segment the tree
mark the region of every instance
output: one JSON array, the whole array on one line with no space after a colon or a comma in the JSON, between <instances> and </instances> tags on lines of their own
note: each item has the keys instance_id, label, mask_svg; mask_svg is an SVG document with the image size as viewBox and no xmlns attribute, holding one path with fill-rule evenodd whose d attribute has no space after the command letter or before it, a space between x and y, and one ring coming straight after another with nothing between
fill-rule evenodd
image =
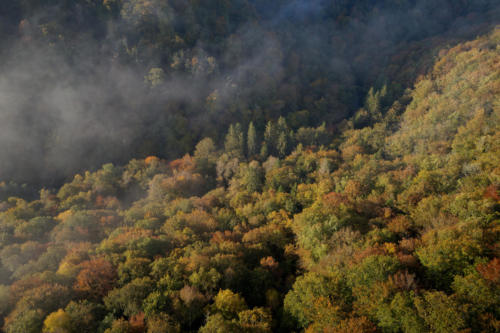
<instances>
[{"instance_id":1,"label":"tree","mask_svg":"<svg viewBox=\"0 0 500 333\"><path fill-rule=\"evenodd\" d=\"M274 155L276 152L276 144L278 136L277 129L273 122L269 121L266 125L264 135L265 145L267 153L267 154Z\"/></svg>"},{"instance_id":2,"label":"tree","mask_svg":"<svg viewBox=\"0 0 500 333\"><path fill-rule=\"evenodd\" d=\"M228 319L235 318L239 312L248 309L245 301L239 294L235 293L228 289L220 290L218 294L215 297L215 301L214 305L217 311L221 313L224 318Z\"/></svg>"},{"instance_id":3,"label":"tree","mask_svg":"<svg viewBox=\"0 0 500 333\"><path fill-rule=\"evenodd\" d=\"M72 332L91 333L96 332L99 324L106 312L104 306L100 304L90 302L87 300L80 301L72 301L68 304L64 310L66 314L70 316L71 320Z\"/></svg>"},{"instance_id":4,"label":"tree","mask_svg":"<svg viewBox=\"0 0 500 333\"><path fill-rule=\"evenodd\" d=\"M293 136L293 134L289 129L285 119L283 116L280 116L277 123L277 131L276 148L278 155L281 158L285 157L290 147L290 140Z\"/></svg>"},{"instance_id":5,"label":"tree","mask_svg":"<svg viewBox=\"0 0 500 333\"><path fill-rule=\"evenodd\" d=\"M281 115L278 119L277 124L277 129L278 133L285 132L287 132L289 130L285 118L282 116Z\"/></svg>"},{"instance_id":6,"label":"tree","mask_svg":"<svg viewBox=\"0 0 500 333\"><path fill-rule=\"evenodd\" d=\"M143 311L143 305L144 301L153 289L154 283L148 276L144 278L139 278L132 281L123 287L112 290L104 299L104 302L107 309L118 315L133 316Z\"/></svg>"},{"instance_id":7,"label":"tree","mask_svg":"<svg viewBox=\"0 0 500 333\"><path fill-rule=\"evenodd\" d=\"M71 318L62 308L57 311L52 313L47 316L44 322L43 333L68 333L72 332L72 327Z\"/></svg>"},{"instance_id":8,"label":"tree","mask_svg":"<svg viewBox=\"0 0 500 333\"><path fill-rule=\"evenodd\" d=\"M180 325L173 320L167 313L162 313L149 318L148 317L147 324L147 333L177 333L181 332Z\"/></svg>"},{"instance_id":9,"label":"tree","mask_svg":"<svg viewBox=\"0 0 500 333\"><path fill-rule=\"evenodd\" d=\"M384 87L380 90L375 92L373 87L370 88L368 95L366 99L365 106L370 115L372 121L379 121L381 118L382 99L386 96L387 92L387 88L384 84Z\"/></svg>"},{"instance_id":10,"label":"tree","mask_svg":"<svg viewBox=\"0 0 500 333\"><path fill-rule=\"evenodd\" d=\"M6 321L10 321L10 317L14 317L24 313L28 310L34 310L41 311L40 313L44 316L64 306L71 298L70 290L66 287L59 284L53 284L45 282L41 282L43 283L22 293L22 296L16 304L14 311L9 314Z\"/></svg>"},{"instance_id":11,"label":"tree","mask_svg":"<svg viewBox=\"0 0 500 333\"><path fill-rule=\"evenodd\" d=\"M199 331L201 333L227 333L225 332L233 333L240 332L240 329L237 324L230 320L225 319L222 314L218 313L208 316L207 320L204 326L201 327Z\"/></svg>"},{"instance_id":12,"label":"tree","mask_svg":"<svg viewBox=\"0 0 500 333\"><path fill-rule=\"evenodd\" d=\"M235 157L231 158L228 154L224 153L219 158L217 161L216 168L217 176L217 180L222 183L228 184L231 178L238 172L239 166L239 159Z\"/></svg>"},{"instance_id":13,"label":"tree","mask_svg":"<svg viewBox=\"0 0 500 333\"><path fill-rule=\"evenodd\" d=\"M241 181L246 188L249 192L254 192L259 191L262 187L263 180L264 176L262 168L257 161L253 161L248 164L248 166L240 171L243 173Z\"/></svg>"},{"instance_id":14,"label":"tree","mask_svg":"<svg viewBox=\"0 0 500 333\"><path fill-rule=\"evenodd\" d=\"M163 83L165 78L165 74L163 69L161 68L151 68L149 72L145 77L145 81L151 84L152 88Z\"/></svg>"},{"instance_id":15,"label":"tree","mask_svg":"<svg viewBox=\"0 0 500 333\"><path fill-rule=\"evenodd\" d=\"M248 129L247 138L247 154L249 158L250 158L256 155L259 151L258 142L256 130L254 126L253 122L250 122Z\"/></svg>"},{"instance_id":16,"label":"tree","mask_svg":"<svg viewBox=\"0 0 500 333\"><path fill-rule=\"evenodd\" d=\"M147 276L150 270L149 265L151 261L146 258L142 258L128 257L124 263L122 263L118 266L118 270L119 282L123 284L127 283L137 278L141 278Z\"/></svg>"},{"instance_id":17,"label":"tree","mask_svg":"<svg viewBox=\"0 0 500 333\"><path fill-rule=\"evenodd\" d=\"M266 309L262 308L254 308L250 310L245 310L238 313L239 320L238 324L239 324L243 332L247 332L262 333L271 332L271 326L272 318L270 314Z\"/></svg>"},{"instance_id":18,"label":"tree","mask_svg":"<svg viewBox=\"0 0 500 333\"><path fill-rule=\"evenodd\" d=\"M500 307L500 290L499 286L500 274L500 260L496 258L487 263L478 264L475 269L469 269L469 273L464 276L456 275L452 285L457 301L462 304L467 304L465 308L468 315L468 320L473 331L494 331L499 323L494 314L496 310Z\"/></svg>"},{"instance_id":19,"label":"tree","mask_svg":"<svg viewBox=\"0 0 500 333\"><path fill-rule=\"evenodd\" d=\"M28 310L21 313L17 316L11 320L6 321L5 329L6 333L37 333L41 332L43 324L43 316L41 310Z\"/></svg>"},{"instance_id":20,"label":"tree","mask_svg":"<svg viewBox=\"0 0 500 333\"><path fill-rule=\"evenodd\" d=\"M400 263L396 258L384 255L374 255L366 258L351 270L349 282L352 286L357 287L370 286L377 282L385 281L390 275L395 273L400 267Z\"/></svg>"},{"instance_id":21,"label":"tree","mask_svg":"<svg viewBox=\"0 0 500 333\"><path fill-rule=\"evenodd\" d=\"M225 151L229 156L234 157L241 159L244 154L244 139L242 130L240 122L235 124L235 125L231 124L225 139Z\"/></svg>"},{"instance_id":22,"label":"tree","mask_svg":"<svg viewBox=\"0 0 500 333\"><path fill-rule=\"evenodd\" d=\"M120 318L113 321L111 327L105 330L104 333L133 333L133 328L131 324L126 320L124 318Z\"/></svg>"},{"instance_id":23,"label":"tree","mask_svg":"<svg viewBox=\"0 0 500 333\"><path fill-rule=\"evenodd\" d=\"M109 290L111 290L116 280L116 273L112 264L103 258L97 258L81 263L82 268L77 277L73 288L77 291L82 293L91 299L99 299L107 294Z\"/></svg>"},{"instance_id":24,"label":"tree","mask_svg":"<svg viewBox=\"0 0 500 333\"><path fill-rule=\"evenodd\" d=\"M211 138L205 138L196 145L194 153L194 159L197 166L198 171L203 174L207 174L215 176L215 168L217 157L215 144Z\"/></svg>"},{"instance_id":25,"label":"tree","mask_svg":"<svg viewBox=\"0 0 500 333\"><path fill-rule=\"evenodd\" d=\"M439 291L426 291L422 296L415 299L415 305L419 314L424 320L432 332L440 333L453 332L457 332L461 329L465 328L464 314L460 305L456 302L452 296L448 296L444 293Z\"/></svg>"},{"instance_id":26,"label":"tree","mask_svg":"<svg viewBox=\"0 0 500 333\"><path fill-rule=\"evenodd\" d=\"M299 277L294 284L292 289L286 296L284 302L284 310L292 316L296 320L300 327L305 328L310 324L316 322L322 327L327 327L339 322L343 315L343 311L347 309L349 305L350 293L345 284L340 277L328 278L312 272L309 272L304 275Z\"/></svg>"},{"instance_id":27,"label":"tree","mask_svg":"<svg viewBox=\"0 0 500 333\"><path fill-rule=\"evenodd\" d=\"M276 149L277 149L278 156L281 158L285 157L288 147L288 137L286 132L280 132L278 137Z\"/></svg>"},{"instance_id":28,"label":"tree","mask_svg":"<svg viewBox=\"0 0 500 333\"><path fill-rule=\"evenodd\" d=\"M478 239L471 236L470 232L464 233L454 228L433 229L426 233L422 236L423 246L414 251L422 264L426 269L427 276L435 282L437 286L448 289L455 275L460 274L473 263L475 259L480 258L483 246ZM476 232L482 232L477 229Z\"/></svg>"}]
</instances>

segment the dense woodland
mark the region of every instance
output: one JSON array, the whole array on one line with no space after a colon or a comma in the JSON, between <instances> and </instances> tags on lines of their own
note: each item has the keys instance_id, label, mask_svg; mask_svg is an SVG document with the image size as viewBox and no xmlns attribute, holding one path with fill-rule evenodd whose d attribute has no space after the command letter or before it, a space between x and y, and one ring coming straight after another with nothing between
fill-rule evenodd
<instances>
[{"instance_id":1,"label":"dense woodland","mask_svg":"<svg viewBox=\"0 0 500 333\"><path fill-rule=\"evenodd\" d=\"M87 79L112 61L142 78L131 97L146 96L135 101L112 95L100 121L107 125L107 117L128 117L139 124L122 143L129 151L110 151L109 144L93 148L104 153L67 166L57 180L49 173L28 180L23 174L43 166L26 159L15 178L10 168L0 183L0 325L5 333L274 332L500 332L500 26L495 26L496 1L270 1L172 1L147 0L23 1L0 4L0 15L10 14L2 23L3 43L16 49L68 52L58 57L83 61L74 65ZM410 9L415 13L386 25L402 27L391 36L359 35L374 28L373 18L395 19ZM35 198L25 195L30 184L20 187L10 180L46 183ZM37 139L50 144L52 127L40 126ZM194 89L181 96L168 94L175 84L180 89ZM94 61L97 53L103 63L87 69L86 55ZM102 162L105 156L114 161L97 168L92 163ZM69 142L91 146L102 141ZM66 71L46 77L51 83ZM71 54L88 46L89 54ZM0 161L0 167L9 168L8 162ZM38 111L51 105L40 103Z\"/></svg>"}]
</instances>

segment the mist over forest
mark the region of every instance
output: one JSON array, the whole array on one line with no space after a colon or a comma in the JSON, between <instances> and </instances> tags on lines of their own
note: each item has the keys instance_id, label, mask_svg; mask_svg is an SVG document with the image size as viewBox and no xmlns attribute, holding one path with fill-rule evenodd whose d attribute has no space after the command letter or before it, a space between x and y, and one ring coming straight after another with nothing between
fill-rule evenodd
<instances>
[{"instance_id":1,"label":"mist over forest","mask_svg":"<svg viewBox=\"0 0 500 333\"><path fill-rule=\"evenodd\" d=\"M496 0L21 0L0 2L0 333L25 333L330 332L337 333L500 332L500 2Z\"/></svg>"},{"instance_id":2,"label":"mist over forest","mask_svg":"<svg viewBox=\"0 0 500 333\"><path fill-rule=\"evenodd\" d=\"M253 120L262 131L265 122L283 116L291 120L293 127L317 125L324 121L333 127L354 113L362 105L369 88L391 82L390 93L396 98L430 65L437 44L447 45L476 35L490 26L499 15L495 1L313 1L225 1L196 2L151 0L147 1L30 1L8 2L1 5L2 31L0 97L0 179L41 186L58 185L76 172L96 168L106 162L125 163L131 158L153 155L172 159L193 151L195 143L207 135L222 143L219 129L237 121L246 125Z\"/></svg>"}]
</instances>

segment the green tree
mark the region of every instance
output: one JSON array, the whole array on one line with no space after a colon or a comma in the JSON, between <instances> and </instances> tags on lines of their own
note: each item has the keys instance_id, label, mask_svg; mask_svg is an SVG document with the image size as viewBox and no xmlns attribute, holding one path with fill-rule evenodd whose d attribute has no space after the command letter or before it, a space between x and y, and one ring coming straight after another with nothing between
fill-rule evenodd
<instances>
[{"instance_id":1,"label":"green tree","mask_svg":"<svg viewBox=\"0 0 500 333\"><path fill-rule=\"evenodd\" d=\"M264 137L267 154L274 155L276 154L276 144L278 136L277 129L275 125L274 125L272 121L268 121L265 128Z\"/></svg>"},{"instance_id":2,"label":"green tree","mask_svg":"<svg viewBox=\"0 0 500 333\"><path fill-rule=\"evenodd\" d=\"M94 303L87 300L82 300L80 301L72 301L67 305L65 309L65 313L70 316L71 322L72 332L91 333L97 331L99 323L104 316L106 312L104 306L100 304Z\"/></svg>"},{"instance_id":3,"label":"green tree","mask_svg":"<svg viewBox=\"0 0 500 333\"><path fill-rule=\"evenodd\" d=\"M244 155L244 138L240 122L235 124L235 125L231 124L225 139L225 145L224 143L225 152L229 155L241 159Z\"/></svg>"},{"instance_id":4,"label":"green tree","mask_svg":"<svg viewBox=\"0 0 500 333\"><path fill-rule=\"evenodd\" d=\"M71 333L72 331L71 317L62 309L61 309L48 315L44 321L43 332L46 333Z\"/></svg>"},{"instance_id":5,"label":"green tree","mask_svg":"<svg viewBox=\"0 0 500 333\"><path fill-rule=\"evenodd\" d=\"M350 303L350 292L340 276L334 276L328 278L313 272L309 272L304 275L299 277L295 282L292 289L286 296L284 302L284 310L292 316L297 322L300 327L305 328L310 324L316 321L322 325L334 325L339 322Z\"/></svg>"},{"instance_id":6,"label":"green tree","mask_svg":"<svg viewBox=\"0 0 500 333\"><path fill-rule=\"evenodd\" d=\"M147 333L180 333L181 331L180 325L173 320L167 313L162 313L148 318L147 323Z\"/></svg>"},{"instance_id":7,"label":"green tree","mask_svg":"<svg viewBox=\"0 0 500 333\"><path fill-rule=\"evenodd\" d=\"M205 324L205 325L200 328L199 332L202 333L234 333L241 332L240 327L233 321L225 319L223 315L219 313L209 315Z\"/></svg>"},{"instance_id":8,"label":"green tree","mask_svg":"<svg viewBox=\"0 0 500 333\"><path fill-rule=\"evenodd\" d=\"M253 157L254 156L258 153L259 149L259 145L256 130L254 125L251 121L248 128L247 139L247 153L249 158Z\"/></svg>"},{"instance_id":9,"label":"green tree","mask_svg":"<svg viewBox=\"0 0 500 333\"><path fill-rule=\"evenodd\" d=\"M454 297L446 295L445 293L438 291L425 291L422 296L415 299L415 305L419 314L424 320L432 332L440 333L451 332L457 332L461 329L465 328L464 314L461 307L454 299Z\"/></svg>"},{"instance_id":10,"label":"green tree","mask_svg":"<svg viewBox=\"0 0 500 333\"><path fill-rule=\"evenodd\" d=\"M285 157L288 147L288 138L286 132L281 132L279 135L277 143L277 148L278 156L281 158Z\"/></svg>"},{"instance_id":11,"label":"green tree","mask_svg":"<svg viewBox=\"0 0 500 333\"><path fill-rule=\"evenodd\" d=\"M239 294L235 293L228 289L220 290L215 297L214 302L215 309L222 314L224 318L228 319L235 318L239 312L248 309L245 300Z\"/></svg>"},{"instance_id":12,"label":"green tree","mask_svg":"<svg viewBox=\"0 0 500 333\"><path fill-rule=\"evenodd\" d=\"M43 316L41 310L27 310L19 314L11 320L6 321L5 329L6 333L38 333L42 331L43 323Z\"/></svg>"},{"instance_id":13,"label":"green tree","mask_svg":"<svg viewBox=\"0 0 500 333\"><path fill-rule=\"evenodd\" d=\"M217 157L216 148L214 143L211 138L204 138L196 145L193 157L196 163L198 171L204 174L208 174L214 176L215 174L215 169Z\"/></svg>"},{"instance_id":14,"label":"green tree","mask_svg":"<svg viewBox=\"0 0 500 333\"><path fill-rule=\"evenodd\" d=\"M133 333L133 328L131 324L126 320L124 318L120 318L113 321L111 327L105 330L104 333Z\"/></svg>"},{"instance_id":15,"label":"green tree","mask_svg":"<svg viewBox=\"0 0 500 333\"><path fill-rule=\"evenodd\" d=\"M245 310L238 313L239 320L238 324L243 332L264 333L271 332L271 326L272 318L270 314L266 309L262 308L254 308L250 310Z\"/></svg>"},{"instance_id":16,"label":"green tree","mask_svg":"<svg viewBox=\"0 0 500 333\"><path fill-rule=\"evenodd\" d=\"M246 188L249 192L253 192L260 191L262 187L263 183L264 174L262 168L257 161L252 161L246 167L241 170L243 174L241 179L242 183Z\"/></svg>"},{"instance_id":17,"label":"green tree","mask_svg":"<svg viewBox=\"0 0 500 333\"><path fill-rule=\"evenodd\" d=\"M110 291L108 295L104 298L104 302L107 309L118 315L123 314L127 316L133 316L143 311L143 303L144 301L152 290L154 286L153 281L147 277L145 278L139 278L132 281L123 287L121 288Z\"/></svg>"}]
</instances>

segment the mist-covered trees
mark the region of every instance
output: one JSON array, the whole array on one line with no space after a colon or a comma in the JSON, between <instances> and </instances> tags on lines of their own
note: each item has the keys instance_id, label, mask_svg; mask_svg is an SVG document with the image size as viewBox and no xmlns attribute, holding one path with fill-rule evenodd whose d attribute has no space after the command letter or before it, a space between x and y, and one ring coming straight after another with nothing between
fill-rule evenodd
<instances>
[{"instance_id":1,"label":"mist-covered trees","mask_svg":"<svg viewBox=\"0 0 500 333\"><path fill-rule=\"evenodd\" d=\"M208 136L219 146L224 143L227 127L240 122L245 139L243 154L283 157L293 151L295 139L306 145L327 145L330 131L353 114L352 125L357 129L379 121L395 99L431 66L437 49L480 34L497 22L498 5L496 0L438 1L353 0L328 2L313 0L267 2L252 0L168 2L157 0L23 0L0 5L1 74L6 79L0 83L0 90L7 92L2 109L6 115L0 125L0 131L5 135L0 142L0 196L5 199L12 195L37 194L20 184L27 182L38 189L46 185L59 187L71 176L84 170L95 170L103 163L123 164L130 159L153 155L168 159L176 159L193 150L197 142ZM294 140L280 124L266 130L269 121L276 122L282 116L290 129L298 133ZM328 133L311 131L324 122ZM232 153L240 154L239 148L233 144ZM252 133L250 122L256 130L257 138ZM18 96L32 96L28 100Z\"/></svg>"}]
</instances>

